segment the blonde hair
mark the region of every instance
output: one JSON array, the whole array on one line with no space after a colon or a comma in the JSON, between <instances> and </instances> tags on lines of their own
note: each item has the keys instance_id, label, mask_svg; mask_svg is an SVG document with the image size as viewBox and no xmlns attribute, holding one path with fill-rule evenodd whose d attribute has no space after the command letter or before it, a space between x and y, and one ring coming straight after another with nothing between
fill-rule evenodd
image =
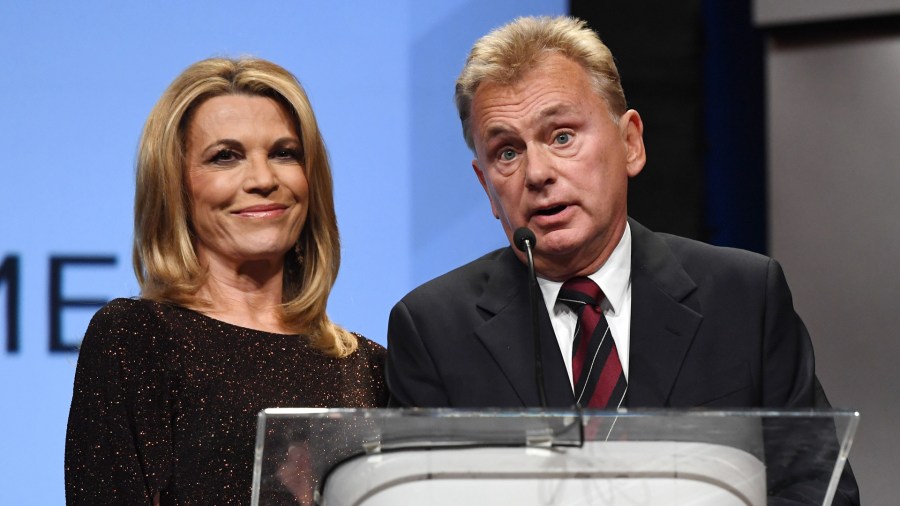
<instances>
[{"instance_id":1,"label":"blonde hair","mask_svg":"<svg viewBox=\"0 0 900 506\"><path fill-rule=\"evenodd\" d=\"M314 346L330 356L342 357L353 353L358 343L354 335L330 321L326 313L327 300L338 273L340 262L340 244L333 199L332 180L326 149L307 95L300 84L290 72L271 62L253 58L212 58L192 64L172 82L152 110L142 132L136 163L135 224L133 251L133 266L144 298L189 306L203 306L196 294L206 280L207 273L199 263L193 243L189 212L189 195L184 183L186 136L193 112L205 101L216 96L242 94L271 98L283 106L293 119L295 129L301 141L303 165L309 185L309 209L307 219L297 242L303 254L302 263L293 251L286 253L281 311L282 322L290 329L309 336Z\"/></svg>"},{"instance_id":2,"label":"blonde hair","mask_svg":"<svg viewBox=\"0 0 900 506\"><path fill-rule=\"evenodd\" d=\"M467 145L474 152L474 143L469 122L473 97L479 85L487 81L503 84L513 84L550 53L560 54L571 59L582 66L589 74L595 91L605 100L615 121L626 112L626 103L617 68L610 50L583 21L572 17L561 16L557 17L521 17L485 35L475 43L456 82L455 100Z\"/></svg>"}]
</instances>

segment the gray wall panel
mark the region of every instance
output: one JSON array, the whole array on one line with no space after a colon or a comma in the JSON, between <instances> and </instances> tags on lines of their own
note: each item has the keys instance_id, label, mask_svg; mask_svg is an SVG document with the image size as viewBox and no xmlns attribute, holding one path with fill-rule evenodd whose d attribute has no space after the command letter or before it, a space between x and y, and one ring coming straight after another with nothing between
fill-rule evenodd
<instances>
[{"instance_id":1,"label":"gray wall panel","mask_svg":"<svg viewBox=\"0 0 900 506\"><path fill-rule=\"evenodd\" d=\"M759 25L769 26L788 23L797 23L882 15L900 14L900 0L754 0L754 21Z\"/></svg>"},{"instance_id":2,"label":"gray wall panel","mask_svg":"<svg viewBox=\"0 0 900 506\"><path fill-rule=\"evenodd\" d=\"M809 327L816 348L819 375L834 406L858 408L863 420L850 458L858 478L864 504L895 504L900 488L896 478L900 439L896 421L900 418L900 234L900 34L890 34L770 43L768 55L769 131L770 160L769 187L770 246L772 255L783 263L794 294L795 306Z\"/></svg>"}]
</instances>

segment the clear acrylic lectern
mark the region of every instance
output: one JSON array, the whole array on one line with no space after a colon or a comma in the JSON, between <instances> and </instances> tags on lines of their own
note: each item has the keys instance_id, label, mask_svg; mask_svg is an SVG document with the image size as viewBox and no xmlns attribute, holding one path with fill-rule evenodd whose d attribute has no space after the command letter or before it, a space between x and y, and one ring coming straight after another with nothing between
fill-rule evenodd
<instances>
[{"instance_id":1,"label":"clear acrylic lectern","mask_svg":"<svg viewBox=\"0 0 900 506\"><path fill-rule=\"evenodd\" d=\"M253 483L253 506L312 504L332 506L462 505L466 506L508 504L526 505L762 505L775 503L780 494L807 498L808 504L830 504L860 419L856 411L758 411L654 410L586 411L406 409L278 409L265 409L259 416Z\"/></svg>"}]
</instances>

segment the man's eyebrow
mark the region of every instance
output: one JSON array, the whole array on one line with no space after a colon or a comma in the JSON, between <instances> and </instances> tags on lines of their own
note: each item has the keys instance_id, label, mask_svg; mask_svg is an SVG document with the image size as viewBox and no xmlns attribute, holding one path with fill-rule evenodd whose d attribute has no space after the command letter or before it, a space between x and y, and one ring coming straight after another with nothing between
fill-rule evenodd
<instances>
[{"instance_id":1,"label":"man's eyebrow","mask_svg":"<svg viewBox=\"0 0 900 506\"><path fill-rule=\"evenodd\" d=\"M545 119L560 115L567 114L574 111L575 109L571 104L563 103L559 103L557 104L553 104L546 108L539 111L538 116L539 120L545 120Z\"/></svg>"},{"instance_id":2,"label":"man's eyebrow","mask_svg":"<svg viewBox=\"0 0 900 506\"><path fill-rule=\"evenodd\" d=\"M506 135L512 132L512 129L511 129L505 125L496 125L489 127L486 131L485 139L489 141L492 139Z\"/></svg>"}]
</instances>

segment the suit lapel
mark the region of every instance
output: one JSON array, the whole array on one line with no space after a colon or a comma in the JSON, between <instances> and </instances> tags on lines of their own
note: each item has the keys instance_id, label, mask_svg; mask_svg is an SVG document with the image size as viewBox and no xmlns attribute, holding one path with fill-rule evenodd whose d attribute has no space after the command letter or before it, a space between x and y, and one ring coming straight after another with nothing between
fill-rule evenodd
<instances>
[{"instance_id":1,"label":"suit lapel","mask_svg":"<svg viewBox=\"0 0 900 506\"><path fill-rule=\"evenodd\" d=\"M540 405L535 376L535 359L533 343L527 277L527 270L515 256L511 249L507 248L494 262L484 292L476 304L486 315L484 323L476 329L476 335L490 353L516 392L523 407L535 407ZM575 403L565 366L544 305L541 301L539 318L545 389L548 405L554 407L569 407Z\"/></svg>"},{"instance_id":2,"label":"suit lapel","mask_svg":"<svg viewBox=\"0 0 900 506\"><path fill-rule=\"evenodd\" d=\"M633 407L665 407L687 352L703 318L699 308L687 299L697 286L683 269L664 240L634 221L630 220L632 235L632 314L630 340L628 406Z\"/></svg>"}]
</instances>

